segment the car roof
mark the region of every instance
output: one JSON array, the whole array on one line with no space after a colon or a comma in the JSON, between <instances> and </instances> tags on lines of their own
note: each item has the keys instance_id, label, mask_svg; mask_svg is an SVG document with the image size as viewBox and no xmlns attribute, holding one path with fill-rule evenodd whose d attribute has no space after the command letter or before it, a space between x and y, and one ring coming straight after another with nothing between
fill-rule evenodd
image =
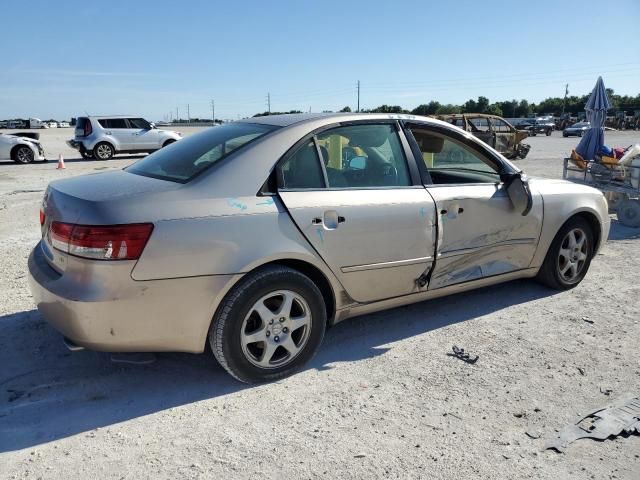
<instances>
[{"instance_id":1,"label":"car roof","mask_svg":"<svg viewBox=\"0 0 640 480\"><path fill-rule=\"evenodd\" d=\"M496 115L489 114L475 113L460 113L458 114L439 114L435 115L435 118L442 119L444 118L449 119L454 119L466 117L487 118L503 118Z\"/></svg>"},{"instance_id":2,"label":"car roof","mask_svg":"<svg viewBox=\"0 0 640 480\"><path fill-rule=\"evenodd\" d=\"M424 122L431 122L437 124L443 124L440 120L430 117L420 116L409 114L375 113L352 113L310 113L270 115L266 116L246 118L238 121L244 123L263 124L282 127L287 127L310 122L319 122L327 124L344 121L348 122L362 120L414 120Z\"/></svg>"},{"instance_id":3,"label":"car roof","mask_svg":"<svg viewBox=\"0 0 640 480\"><path fill-rule=\"evenodd\" d=\"M88 118L102 119L103 118L143 118L142 116L130 115L85 115L85 116L82 117Z\"/></svg>"}]
</instances>

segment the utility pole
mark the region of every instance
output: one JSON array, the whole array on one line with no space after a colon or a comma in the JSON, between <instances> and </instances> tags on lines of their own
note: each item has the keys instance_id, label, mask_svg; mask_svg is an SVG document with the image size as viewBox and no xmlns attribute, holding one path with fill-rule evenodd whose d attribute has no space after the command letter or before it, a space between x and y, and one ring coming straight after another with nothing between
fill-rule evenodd
<instances>
[{"instance_id":1,"label":"utility pole","mask_svg":"<svg viewBox=\"0 0 640 480\"><path fill-rule=\"evenodd\" d=\"M176 107L176 121L178 121L180 117L179 116L179 109L180 108Z\"/></svg>"},{"instance_id":2,"label":"utility pole","mask_svg":"<svg viewBox=\"0 0 640 480\"><path fill-rule=\"evenodd\" d=\"M358 80L357 83L357 112L360 112L360 80Z\"/></svg>"},{"instance_id":3,"label":"utility pole","mask_svg":"<svg viewBox=\"0 0 640 480\"><path fill-rule=\"evenodd\" d=\"M191 105L187 104L187 116L188 124L190 124L190 106Z\"/></svg>"},{"instance_id":4,"label":"utility pole","mask_svg":"<svg viewBox=\"0 0 640 480\"><path fill-rule=\"evenodd\" d=\"M269 115L271 112L270 95L270 93L268 93L267 96L268 111Z\"/></svg>"},{"instance_id":5,"label":"utility pole","mask_svg":"<svg viewBox=\"0 0 640 480\"><path fill-rule=\"evenodd\" d=\"M212 98L211 102L212 112L212 118L213 124L215 127L215 102Z\"/></svg>"},{"instance_id":6,"label":"utility pole","mask_svg":"<svg viewBox=\"0 0 640 480\"><path fill-rule=\"evenodd\" d=\"M565 86L565 91L562 109L562 112L561 117L563 117L564 116L567 98L569 92L568 88L569 84L567 83Z\"/></svg>"}]
</instances>

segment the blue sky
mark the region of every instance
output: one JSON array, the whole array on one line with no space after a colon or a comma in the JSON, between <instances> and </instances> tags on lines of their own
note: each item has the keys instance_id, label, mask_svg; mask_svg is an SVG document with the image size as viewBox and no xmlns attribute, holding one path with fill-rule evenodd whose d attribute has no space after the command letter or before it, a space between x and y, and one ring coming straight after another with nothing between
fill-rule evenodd
<instances>
[{"instance_id":1,"label":"blue sky","mask_svg":"<svg viewBox=\"0 0 640 480\"><path fill-rule=\"evenodd\" d=\"M335 110L347 105L356 108L356 81L361 80L361 108L373 107L383 103L412 107L435 99L443 103L460 103L483 94L492 101L519 98L537 101L549 96L562 96L566 82L571 94L586 94L601 74L607 86L622 94L640 93L640 46L636 27L640 22L640 0L522 1L345 1L145 1L72 1L58 2L30 0L27 7L15 1L2 6L3 42L0 71L0 118L29 117L64 119L87 112L94 114L114 113L140 114L157 121L177 112L184 118L189 103L191 117L211 117L210 99L216 99L216 118L235 118L266 110L266 93L271 93L271 110Z\"/></svg>"}]
</instances>

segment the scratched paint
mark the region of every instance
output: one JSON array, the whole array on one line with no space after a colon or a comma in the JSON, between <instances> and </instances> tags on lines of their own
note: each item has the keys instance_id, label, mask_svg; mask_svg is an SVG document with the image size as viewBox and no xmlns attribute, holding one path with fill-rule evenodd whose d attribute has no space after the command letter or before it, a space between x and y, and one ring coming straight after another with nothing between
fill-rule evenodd
<instances>
[{"instance_id":1,"label":"scratched paint","mask_svg":"<svg viewBox=\"0 0 640 480\"><path fill-rule=\"evenodd\" d=\"M257 203L255 204L258 206L269 206L274 204L274 199L270 197L265 200Z\"/></svg>"},{"instance_id":2,"label":"scratched paint","mask_svg":"<svg viewBox=\"0 0 640 480\"><path fill-rule=\"evenodd\" d=\"M230 198L228 199L227 200L227 204L231 207L233 207L243 211L247 209L247 205L235 198Z\"/></svg>"}]
</instances>

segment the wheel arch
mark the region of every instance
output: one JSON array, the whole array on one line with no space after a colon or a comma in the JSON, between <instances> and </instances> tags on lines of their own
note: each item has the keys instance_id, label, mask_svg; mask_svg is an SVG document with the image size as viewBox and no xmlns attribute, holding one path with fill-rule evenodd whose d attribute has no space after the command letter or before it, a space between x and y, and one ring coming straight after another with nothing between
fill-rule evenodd
<instances>
[{"instance_id":1,"label":"wheel arch","mask_svg":"<svg viewBox=\"0 0 640 480\"><path fill-rule=\"evenodd\" d=\"M593 212L584 210L576 213L569 218L565 224L569 221L574 218L582 218L588 223L592 230L594 237L594 255L599 249L601 245L601 241L602 227L598 218ZM563 224L560 228L562 228Z\"/></svg>"},{"instance_id":2,"label":"wheel arch","mask_svg":"<svg viewBox=\"0 0 640 480\"><path fill-rule=\"evenodd\" d=\"M324 300L327 317L327 326L332 326L335 322L336 313L337 309L335 292L330 281L323 271L308 261L291 258L282 258L265 262L250 269L237 277L234 281L229 283L220 297L216 304L209 324L203 335L202 342L202 351L204 351L207 343L208 333L225 299L232 291L246 276L255 271L271 266L284 266L300 272L312 280L320 290Z\"/></svg>"},{"instance_id":3,"label":"wheel arch","mask_svg":"<svg viewBox=\"0 0 640 480\"><path fill-rule=\"evenodd\" d=\"M114 142L115 139L113 137L109 137L105 139L104 138L99 140L95 142L92 149L90 150L94 151L97 146L102 143L105 143L111 146L115 155L118 151L118 149L117 142Z\"/></svg>"},{"instance_id":4,"label":"wheel arch","mask_svg":"<svg viewBox=\"0 0 640 480\"><path fill-rule=\"evenodd\" d=\"M33 151L34 151L34 155L36 155L36 153L30 145L26 143L17 143L11 148L10 153L10 159L15 161L17 152L21 147L26 147Z\"/></svg>"}]
</instances>

